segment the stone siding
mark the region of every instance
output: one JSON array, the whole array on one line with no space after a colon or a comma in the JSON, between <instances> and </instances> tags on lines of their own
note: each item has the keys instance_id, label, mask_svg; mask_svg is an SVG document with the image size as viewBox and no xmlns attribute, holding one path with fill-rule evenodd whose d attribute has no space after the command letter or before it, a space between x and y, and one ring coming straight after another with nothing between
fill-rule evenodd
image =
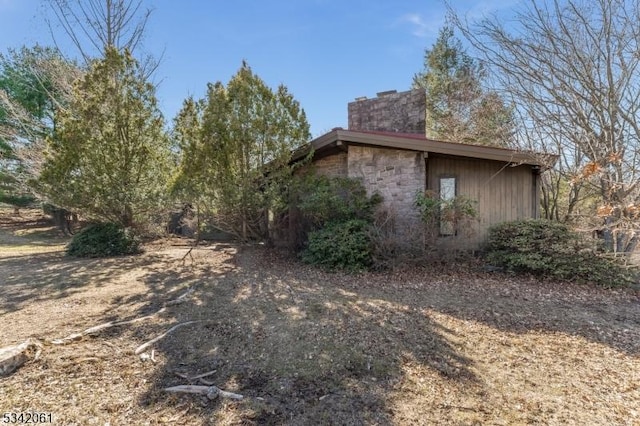
<instances>
[{"instance_id":1,"label":"stone siding","mask_svg":"<svg viewBox=\"0 0 640 426\"><path fill-rule=\"evenodd\" d=\"M313 162L313 166L317 174L330 177L348 177L347 166L347 160L348 156L346 152L341 152L320 159Z\"/></svg>"},{"instance_id":2,"label":"stone siding","mask_svg":"<svg viewBox=\"0 0 640 426\"><path fill-rule=\"evenodd\" d=\"M426 102L426 96L424 90L414 90L397 93L395 91L380 93L377 98L357 100L348 104L348 126L349 130L398 132L403 133L425 134Z\"/></svg>"},{"instance_id":3,"label":"stone siding","mask_svg":"<svg viewBox=\"0 0 640 426\"><path fill-rule=\"evenodd\" d=\"M416 224L420 221L418 212L414 205L415 196L418 191L424 191L426 181L424 156L422 152L400 150L349 145L348 166L349 177L361 180L369 194L378 193L383 197L383 205L408 224Z\"/></svg>"}]
</instances>

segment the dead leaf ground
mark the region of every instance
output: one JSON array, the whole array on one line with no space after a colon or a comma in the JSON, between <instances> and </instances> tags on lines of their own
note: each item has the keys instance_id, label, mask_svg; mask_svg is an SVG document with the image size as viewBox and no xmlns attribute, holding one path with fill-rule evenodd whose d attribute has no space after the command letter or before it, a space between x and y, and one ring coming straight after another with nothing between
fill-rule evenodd
<instances>
[{"instance_id":1,"label":"dead leaf ground","mask_svg":"<svg viewBox=\"0 0 640 426\"><path fill-rule=\"evenodd\" d=\"M126 320L154 312L189 288L195 289L186 302L169 308L152 320L114 328L66 346L45 346L40 359L24 366L10 377L0 378L0 412L53 412L54 424L187 424L191 425L284 424L298 425L553 424L640 425L640 307L638 293L493 275L466 269L417 269L387 273L352 275L325 273L263 248L221 244L199 247L182 263L189 246L184 240L169 240L147 246L142 256L92 260L71 260L62 255L63 240L39 218L31 228L3 211L0 226L0 348L32 338L58 338L110 320ZM218 400L211 402L199 396L163 394L161 388L187 383L184 377L217 370L205 379L226 390L246 395L244 401ZM132 353L137 346L188 319L208 321L180 328L153 346L156 362L143 361Z\"/></svg>"}]
</instances>

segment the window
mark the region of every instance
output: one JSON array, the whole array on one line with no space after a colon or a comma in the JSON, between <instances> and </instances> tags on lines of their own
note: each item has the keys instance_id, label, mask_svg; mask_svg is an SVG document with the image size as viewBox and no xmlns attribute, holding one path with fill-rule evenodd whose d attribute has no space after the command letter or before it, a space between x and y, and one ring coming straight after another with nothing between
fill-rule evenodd
<instances>
[{"instance_id":1,"label":"window","mask_svg":"<svg viewBox=\"0 0 640 426\"><path fill-rule=\"evenodd\" d=\"M454 221L451 214L450 208L456 196L456 177L441 177L439 181L439 191L441 203L440 210L440 236L451 236L455 235L455 230Z\"/></svg>"}]
</instances>

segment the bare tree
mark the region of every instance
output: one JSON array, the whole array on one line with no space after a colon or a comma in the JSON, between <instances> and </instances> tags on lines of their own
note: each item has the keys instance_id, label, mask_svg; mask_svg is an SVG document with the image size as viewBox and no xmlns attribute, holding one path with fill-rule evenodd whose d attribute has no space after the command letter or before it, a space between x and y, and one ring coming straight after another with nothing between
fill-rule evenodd
<instances>
[{"instance_id":1,"label":"bare tree","mask_svg":"<svg viewBox=\"0 0 640 426\"><path fill-rule=\"evenodd\" d=\"M15 164L3 164L0 157L0 169L10 170L13 176L24 190L35 191L30 183L41 171L45 155L44 151L45 139L54 132L55 122L55 112L65 108L71 96L74 82L83 73L76 64L64 58L57 50L36 46L32 48L24 47L18 50L10 50L5 54L0 54L0 141L5 141L15 157L9 160Z\"/></svg>"},{"instance_id":2,"label":"bare tree","mask_svg":"<svg viewBox=\"0 0 640 426\"><path fill-rule=\"evenodd\" d=\"M495 17L471 23L456 19L457 25L493 71L499 85L514 101L520 115L520 130L517 136L523 146L555 152L560 155L559 167L546 180L545 191L549 201L566 198L564 217L573 216L581 198L590 193L597 195L597 214L611 248L620 249L634 240L634 232L620 230L626 227L635 228L640 216L640 76L640 15L639 0L557 0L541 1L529 0L517 14L510 31ZM549 205L548 213L558 219L561 215ZM615 241L616 235L625 235L626 241Z\"/></svg>"},{"instance_id":3,"label":"bare tree","mask_svg":"<svg viewBox=\"0 0 640 426\"><path fill-rule=\"evenodd\" d=\"M144 8L142 0L49 0L47 4L53 13L55 20L86 62L105 53L106 49L112 47L122 53L127 50L136 56L143 67L143 71L147 77L158 67L158 61L146 54L136 54L141 47L148 19L152 11ZM57 46L56 33L50 20L49 29Z\"/></svg>"}]
</instances>

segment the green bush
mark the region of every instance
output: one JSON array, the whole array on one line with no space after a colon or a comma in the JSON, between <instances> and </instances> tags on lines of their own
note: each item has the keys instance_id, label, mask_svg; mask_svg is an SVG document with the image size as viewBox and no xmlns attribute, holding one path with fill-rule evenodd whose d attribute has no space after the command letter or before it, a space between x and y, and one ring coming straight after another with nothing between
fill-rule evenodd
<instances>
[{"instance_id":1,"label":"green bush","mask_svg":"<svg viewBox=\"0 0 640 426\"><path fill-rule=\"evenodd\" d=\"M372 263L372 245L370 229L375 209L382 199L379 195L368 196L365 188L359 180L339 177L328 177L309 174L298 181L292 192L292 203L301 213L297 231L298 246L302 248L301 255L303 261L330 269L338 269L356 271L367 269Z\"/></svg>"},{"instance_id":2,"label":"green bush","mask_svg":"<svg viewBox=\"0 0 640 426\"><path fill-rule=\"evenodd\" d=\"M361 219L353 219L348 221L330 222L320 229L310 232L307 245L302 254L303 261L330 269L341 269L351 271L357 271L367 269L371 264L372 247L369 230L370 223Z\"/></svg>"},{"instance_id":3,"label":"green bush","mask_svg":"<svg viewBox=\"0 0 640 426\"><path fill-rule=\"evenodd\" d=\"M383 199L377 193L370 197L360 180L340 177L328 177L311 173L299 177L291 191L291 205L300 212L295 228L296 244L303 261L330 269L339 269L351 271L359 271L371 267L373 244L371 238L371 227L376 207Z\"/></svg>"},{"instance_id":4,"label":"green bush","mask_svg":"<svg viewBox=\"0 0 640 426\"><path fill-rule=\"evenodd\" d=\"M509 271L519 273L528 273L541 277L570 281L589 282L609 287L628 284L633 281L633 274L613 258L607 257L597 251L595 246L579 234L573 231L566 224L545 220L523 220L511 222L504 222L489 229L486 258L491 264L503 267Z\"/></svg>"},{"instance_id":5,"label":"green bush","mask_svg":"<svg viewBox=\"0 0 640 426\"><path fill-rule=\"evenodd\" d=\"M378 193L370 197L366 194L366 190L360 181L355 179L338 177L328 177L319 175L309 174L298 181L293 191L295 198L294 202L306 220L316 227L322 227L325 223L361 219L371 222L375 208L383 199Z\"/></svg>"},{"instance_id":6,"label":"green bush","mask_svg":"<svg viewBox=\"0 0 640 426\"><path fill-rule=\"evenodd\" d=\"M76 234L66 248L67 255L77 257L87 257L91 258L135 254L140 253L139 241L127 230L116 224L112 223L100 223L89 226Z\"/></svg>"}]
</instances>

